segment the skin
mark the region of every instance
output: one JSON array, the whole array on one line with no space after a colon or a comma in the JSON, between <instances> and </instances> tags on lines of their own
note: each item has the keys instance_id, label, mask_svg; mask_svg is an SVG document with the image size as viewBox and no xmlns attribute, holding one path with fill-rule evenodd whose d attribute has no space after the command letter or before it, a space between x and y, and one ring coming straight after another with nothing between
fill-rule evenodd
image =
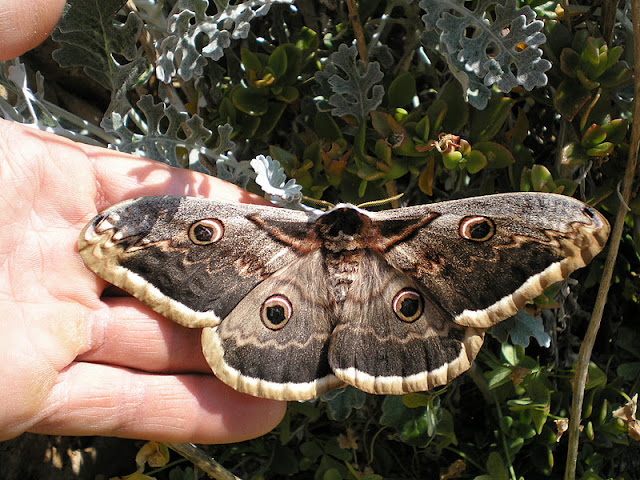
<instances>
[{"instance_id":1,"label":"skin","mask_svg":"<svg viewBox=\"0 0 640 480\"><path fill-rule=\"evenodd\" d=\"M265 202L234 186L205 175L168 167L159 163L77 143L0 119L0 358L0 441L28 432L56 435L101 435L175 442L218 443L235 442L259 436L273 429L284 415L286 403L255 398L236 392L214 378L201 353L200 331L181 327L161 317L131 297L102 295L108 285L84 266L75 245L81 228L98 212L122 200L139 196L168 194L198 196L233 202ZM58 0L22 2L4 0L0 2L0 53L20 54L38 43L55 24L64 2ZM21 20L10 25L9 17Z\"/></svg>"}]
</instances>

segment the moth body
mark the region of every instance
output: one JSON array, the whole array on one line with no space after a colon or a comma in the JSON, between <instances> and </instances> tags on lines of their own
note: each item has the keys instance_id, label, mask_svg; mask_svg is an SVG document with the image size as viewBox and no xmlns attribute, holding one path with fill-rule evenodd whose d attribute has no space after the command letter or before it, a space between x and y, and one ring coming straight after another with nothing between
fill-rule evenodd
<instances>
[{"instance_id":1,"label":"moth body","mask_svg":"<svg viewBox=\"0 0 640 480\"><path fill-rule=\"evenodd\" d=\"M610 225L597 211L574 199L553 194L515 193L465 199L371 213L344 203L321 215L256 205L230 204L188 197L145 197L124 202L99 214L79 236L79 251L89 268L175 322L188 327L202 328L202 350L215 375L233 388L257 396L285 400L306 400L347 383L370 393L395 394L426 390L449 382L470 367L481 346L485 329L511 316L548 287L589 262L604 247Z\"/></svg>"}]
</instances>

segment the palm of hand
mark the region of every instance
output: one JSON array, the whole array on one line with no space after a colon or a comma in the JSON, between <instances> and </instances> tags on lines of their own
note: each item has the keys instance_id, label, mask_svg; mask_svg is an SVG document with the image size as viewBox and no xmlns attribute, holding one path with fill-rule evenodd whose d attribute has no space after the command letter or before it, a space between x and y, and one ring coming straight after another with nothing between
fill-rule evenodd
<instances>
[{"instance_id":1,"label":"palm of hand","mask_svg":"<svg viewBox=\"0 0 640 480\"><path fill-rule=\"evenodd\" d=\"M80 230L99 210L125 198L158 194L209 194L213 186L219 199L238 200L240 191L214 179L104 150L77 144L1 121L0 126L0 209L3 226L0 230L0 376L0 441L26 431L72 435L93 434L207 443L236 441L262 434L275 426L284 412L284 404L240 395L213 378L200 351L199 332L179 327L158 316L130 297L99 298L106 284L86 269L75 247Z\"/></svg>"}]
</instances>

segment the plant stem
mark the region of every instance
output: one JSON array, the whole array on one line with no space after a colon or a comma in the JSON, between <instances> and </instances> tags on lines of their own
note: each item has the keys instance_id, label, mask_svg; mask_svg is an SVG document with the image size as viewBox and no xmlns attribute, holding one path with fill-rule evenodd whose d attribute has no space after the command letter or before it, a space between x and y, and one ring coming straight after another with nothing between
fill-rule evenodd
<instances>
[{"instance_id":1,"label":"plant stem","mask_svg":"<svg viewBox=\"0 0 640 480\"><path fill-rule=\"evenodd\" d=\"M356 39L356 43L361 60L363 61L366 67L369 61L366 41L358 13L357 5L355 0L348 0L346 1L349 13L349 19L354 32L354 35Z\"/></svg>"},{"instance_id":2,"label":"plant stem","mask_svg":"<svg viewBox=\"0 0 640 480\"><path fill-rule=\"evenodd\" d=\"M503 446L504 453L510 475L511 480L517 480L514 468L511 460L508 446L506 441L505 434L503 430L502 414L499 401L496 396L495 391L492 391L493 400L496 406L500 434Z\"/></svg>"},{"instance_id":3,"label":"plant stem","mask_svg":"<svg viewBox=\"0 0 640 480\"><path fill-rule=\"evenodd\" d=\"M604 267L600 286L589 325L580 349L573 385L574 389L569 428L569 440L565 473L565 480L574 480L576 475L576 469L579 441L579 429L590 358L601 321L607 296L610 286L616 259L623 230L627 208L631 195L632 186L635 175L640 141L640 57L638 53L640 45L640 1L631 1L634 44L634 100L633 119L628 160L623 180L622 201L618 209L614 226L611 234L608 253Z\"/></svg>"},{"instance_id":4,"label":"plant stem","mask_svg":"<svg viewBox=\"0 0 640 480\"><path fill-rule=\"evenodd\" d=\"M167 443L166 445L171 449L175 451L190 461L212 478L219 480L242 480L230 472L208 455L203 451L193 444L187 444Z\"/></svg>"}]
</instances>

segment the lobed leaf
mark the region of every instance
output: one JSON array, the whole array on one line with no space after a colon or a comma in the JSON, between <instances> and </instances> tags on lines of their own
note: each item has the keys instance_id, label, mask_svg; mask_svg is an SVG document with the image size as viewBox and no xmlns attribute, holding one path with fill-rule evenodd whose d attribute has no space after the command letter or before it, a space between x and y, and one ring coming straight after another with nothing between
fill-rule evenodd
<instances>
[{"instance_id":1,"label":"lobed leaf","mask_svg":"<svg viewBox=\"0 0 640 480\"><path fill-rule=\"evenodd\" d=\"M350 115L361 121L381 104L384 94L384 88L377 84L384 77L378 62L372 62L365 68L363 60L356 60L358 49L354 46L348 47L342 43L337 51L328 58L330 62L323 71L315 73L315 80L319 83L327 82L334 93L329 99L329 104L334 107L331 111L332 115L340 117Z\"/></svg>"},{"instance_id":2,"label":"lobed leaf","mask_svg":"<svg viewBox=\"0 0 640 480\"><path fill-rule=\"evenodd\" d=\"M291 4L294 0L248 0L240 4L224 6L215 1L218 13L214 15L207 15L206 11L209 5L209 0L181 0L176 5L168 23L168 35L162 40L156 71L158 78L168 84L175 75L185 80L189 80L202 74L208 58L218 62L224 55L224 49L230 46L232 40L248 38L251 20L267 14L272 4ZM203 39L205 44L199 47Z\"/></svg>"},{"instance_id":3,"label":"lobed leaf","mask_svg":"<svg viewBox=\"0 0 640 480\"><path fill-rule=\"evenodd\" d=\"M473 11L466 8L464 0L422 0L419 5L426 13L422 18L426 28L439 34L439 49L446 57L450 66L456 71L456 75L469 94L481 95L476 103L482 103L487 91L483 91L473 80L480 81L486 88L495 85L501 92L508 92L516 86L521 85L527 90L548 84L545 72L551 68L551 62L541 58L543 51L537 47L546 41L546 37L541 31L544 26L543 22L535 20L535 14L528 5L517 9L516 0L478 0ZM494 11L493 19L486 11Z\"/></svg>"},{"instance_id":4,"label":"lobed leaf","mask_svg":"<svg viewBox=\"0 0 640 480\"><path fill-rule=\"evenodd\" d=\"M102 125L105 130L115 133L119 138L117 145L118 151L134 154L166 163L175 167L184 167L203 172L207 172L207 168L199 161L200 154L206 151L204 141L211 136L211 131L204 127L202 119L197 115L190 117L186 112L180 112L172 105L167 107L162 103L154 104L152 95L143 95L136 104L146 121L144 134L135 133L127 127L127 118L116 112L112 113L111 118L103 120ZM178 149L186 149L188 153L188 160L184 161L182 156L178 156ZM164 127L167 120L169 125Z\"/></svg>"},{"instance_id":5,"label":"lobed leaf","mask_svg":"<svg viewBox=\"0 0 640 480\"><path fill-rule=\"evenodd\" d=\"M142 22L135 12L130 12L124 24L112 20L123 5L120 0L68 0L61 20L51 36L61 47L51 55L61 67L81 66L86 74L111 92L111 103L103 118L109 118L112 112L117 112L121 115L125 115L131 107L126 95L147 69L147 61L138 51L136 44L142 28ZM120 56L125 60L117 61Z\"/></svg>"}]
</instances>

